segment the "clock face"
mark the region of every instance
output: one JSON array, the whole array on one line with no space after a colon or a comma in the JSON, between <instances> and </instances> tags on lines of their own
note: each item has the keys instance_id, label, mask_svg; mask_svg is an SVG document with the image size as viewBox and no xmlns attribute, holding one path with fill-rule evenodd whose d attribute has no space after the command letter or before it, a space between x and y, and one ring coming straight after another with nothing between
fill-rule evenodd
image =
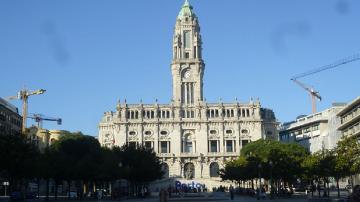
<instances>
[{"instance_id":1,"label":"clock face","mask_svg":"<svg viewBox=\"0 0 360 202\"><path fill-rule=\"evenodd\" d=\"M191 75L190 71L188 69L184 74L184 78L186 79L190 77Z\"/></svg>"}]
</instances>

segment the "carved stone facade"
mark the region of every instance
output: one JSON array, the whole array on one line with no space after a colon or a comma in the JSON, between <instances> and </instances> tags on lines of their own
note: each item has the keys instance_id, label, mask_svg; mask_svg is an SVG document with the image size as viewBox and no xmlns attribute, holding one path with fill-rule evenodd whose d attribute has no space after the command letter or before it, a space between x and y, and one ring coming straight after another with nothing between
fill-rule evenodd
<instances>
[{"instance_id":1,"label":"carved stone facade","mask_svg":"<svg viewBox=\"0 0 360 202\"><path fill-rule=\"evenodd\" d=\"M163 167L166 171L166 177L164 183L170 183L168 179L185 180L194 180L209 187L218 186L222 184L218 175L218 170L224 166L225 162L236 158L239 154L241 148L249 142L268 138L277 139L278 134L276 118L272 110L261 107L259 100L251 100L247 103L222 103L206 103L203 97L203 77L205 65L202 59L202 44L198 19L188 1L185 2L176 20L173 42L173 58L171 66L173 81L173 96L171 104L161 104L157 103L151 104L130 104L117 102L116 112L105 112L99 126L99 140L101 145L109 147L127 144L136 146L143 145L155 151L164 163Z\"/></svg>"}]
</instances>

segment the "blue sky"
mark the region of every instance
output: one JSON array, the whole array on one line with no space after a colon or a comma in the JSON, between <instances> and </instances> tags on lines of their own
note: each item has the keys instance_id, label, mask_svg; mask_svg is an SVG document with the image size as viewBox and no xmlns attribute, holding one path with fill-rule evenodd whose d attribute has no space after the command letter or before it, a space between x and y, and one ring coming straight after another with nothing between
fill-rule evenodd
<instances>
[{"instance_id":1,"label":"blue sky","mask_svg":"<svg viewBox=\"0 0 360 202\"><path fill-rule=\"evenodd\" d=\"M87 134L97 136L97 124L105 111L115 110L116 99L123 101L126 97L128 103L138 103L141 98L144 103L154 103L156 98L162 103L169 103L172 95L170 65L173 28L183 0L109 0L105 1L83 0L72 1L66 0L40 1L0 0L0 97L15 95L18 90L25 86L30 89L44 88L48 91L40 96L32 96L29 101L29 112L63 118L63 125L59 126L51 122L44 122L44 127L50 129L64 129L72 131L82 131ZM203 40L203 58L206 64L204 79L204 95L208 102L218 102L220 97L225 102L233 102L236 96L242 102L250 101L250 97L259 97L263 107L272 108L280 122L293 120L299 114L308 114L311 110L310 98L306 92L289 80L293 75L325 65L347 56L360 52L360 1L352 0L304 0L300 1L278 0L226 0L222 1L200 0L189 0L199 18ZM360 60L338 68L304 78L302 81L315 87L323 97L323 101L318 104L318 109L322 110L330 106L334 102L348 102L358 96L360 91ZM20 107L20 101L12 101L16 106Z\"/></svg>"}]
</instances>

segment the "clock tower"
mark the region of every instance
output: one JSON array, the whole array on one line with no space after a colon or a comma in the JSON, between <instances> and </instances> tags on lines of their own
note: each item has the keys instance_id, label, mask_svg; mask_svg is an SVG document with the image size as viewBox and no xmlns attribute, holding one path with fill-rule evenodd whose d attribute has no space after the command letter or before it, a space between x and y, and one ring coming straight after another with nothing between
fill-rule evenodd
<instances>
[{"instance_id":1,"label":"clock tower","mask_svg":"<svg viewBox=\"0 0 360 202\"><path fill-rule=\"evenodd\" d=\"M177 17L174 33L173 42L173 57L171 66L173 81L173 99L175 103L183 105L193 105L199 101L203 101L203 76L205 65L202 59L202 44L198 19L194 12L192 7L188 1L186 0Z\"/></svg>"}]
</instances>

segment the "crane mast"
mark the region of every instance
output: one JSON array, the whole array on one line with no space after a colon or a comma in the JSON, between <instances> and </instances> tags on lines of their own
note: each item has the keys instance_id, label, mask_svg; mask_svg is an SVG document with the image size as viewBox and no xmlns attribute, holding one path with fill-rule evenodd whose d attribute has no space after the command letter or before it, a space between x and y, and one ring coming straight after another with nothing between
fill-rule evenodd
<instances>
[{"instance_id":1,"label":"crane mast","mask_svg":"<svg viewBox=\"0 0 360 202\"><path fill-rule=\"evenodd\" d=\"M316 100L317 98L320 102L322 99L321 95L320 97L319 91L318 93L314 88L306 86L305 84L295 79L292 79L292 81L293 81L308 92L311 98L312 104L312 113L316 113L317 109L316 108Z\"/></svg>"},{"instance_id":2,"label":"crane mast","mask_svg":"<svg viewBox=\"0 0 360 202\"><path fill-rule=\"evenodd\" d=\"M25 134L26 132L26 125L28 110L28 99L29 97L34 95L38 95L42 94L46 92L46 90L42 89L37 90L33 91L28 90L24 88L25 89L20 90L16 96L11 96L6 99L11 100L16 100L14 99L22 100L22 133Z\"/></svg>"}]
</instances>

